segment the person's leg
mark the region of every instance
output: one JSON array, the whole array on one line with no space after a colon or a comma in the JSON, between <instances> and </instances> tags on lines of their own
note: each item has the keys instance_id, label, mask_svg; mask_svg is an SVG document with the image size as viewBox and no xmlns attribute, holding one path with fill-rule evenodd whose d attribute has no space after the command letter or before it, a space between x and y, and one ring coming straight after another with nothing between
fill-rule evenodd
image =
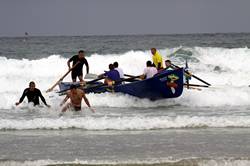
<instances>
[{"instance_id":1,"label":"person's leg","mask_svg":"<svg viewBox=\"0 0 250 166\"><path fill-rule=\"evenodd\" d=\"M78 78L80 82L83 82L83 75L79 75Z\"/></svg>"},{"instance_id":2,"label":"person's leg","mask_svg":"<svg viewBox=\"0 0 250 166\"><path fill-rule=\"evenodd\" d=\"M86 85L86 83L83 79L83 75L79 75L81 76L78 76L80 82L80 86L82 86Z\"/></svg>"},{"instance_id":3,"label":"person's leg","mask_svg":"<svg viewBox=\"0 0 250 166\"><path fill-rule=\"evenodd\" d=\"M71 103L68 103L63 107L61 112L66 112L68 108L69 109L71 107Z\"/></svg>"},{"instance_id":4,"label":"person's leg","mask_svg":"<svg viewBox=\"0 0 250 166\"><path fill-rule=\"evenodd\" d=\"M72 82L76 82L77 74L74 70L71 72L71 74Z\"/></svg>"}]
</instances>

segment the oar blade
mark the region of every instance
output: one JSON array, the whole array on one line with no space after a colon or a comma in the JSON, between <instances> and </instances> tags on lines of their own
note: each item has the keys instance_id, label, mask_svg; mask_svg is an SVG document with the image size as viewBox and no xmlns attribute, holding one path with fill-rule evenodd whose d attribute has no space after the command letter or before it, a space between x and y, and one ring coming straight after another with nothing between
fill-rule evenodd
<instances>
[{"instance_id":1,"label":"oar blade","mask_svg":"<svg viewBox=\"0 0 250 166\"><path fill-rule=\"evenodd\" d=\"M84 79L97 79L98 77L98 75L97 74L89 73L85 75Z\"/></svg>"}]
</instances>

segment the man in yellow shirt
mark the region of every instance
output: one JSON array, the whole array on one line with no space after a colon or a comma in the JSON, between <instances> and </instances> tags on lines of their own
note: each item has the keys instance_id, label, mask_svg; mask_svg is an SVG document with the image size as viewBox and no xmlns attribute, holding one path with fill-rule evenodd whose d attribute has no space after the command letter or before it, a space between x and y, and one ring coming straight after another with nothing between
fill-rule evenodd
<instances>
[{"instance_id":1,"label":"man in yellow shirt","mask_svg":"<svg viewBox=\"0 0 250 166\"><path fill-rule=\"evenodd\" d=\"M151 48L151 52L153 56L153 58L152 56L153 62L154 64L157 69L157 70L161 70L163 68L163 64L162 57L156 49L157 48Z\"/></svg>"}]
</instances>

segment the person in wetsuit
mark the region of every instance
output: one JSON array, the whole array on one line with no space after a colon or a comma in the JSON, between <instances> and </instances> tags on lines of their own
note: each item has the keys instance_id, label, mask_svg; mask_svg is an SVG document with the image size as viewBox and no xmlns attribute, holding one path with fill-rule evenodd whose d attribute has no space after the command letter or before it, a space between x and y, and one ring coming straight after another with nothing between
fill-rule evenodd
<instances>
[{"instance_id":1,"label":"person in wetsuit","mask_svg":"<svg viewBox=\"0 0 250 166\"><path fill-rule=\"evenodd\" d=\"M84 82L83 79L83 74L82 70L84 63L86 67L86 71L88 75L89 71L89 66L87 61L85 57L85 52L82 50L81 49L78 53L78 55L75 55L68 60L67 64L70 70L71 68L70 63L73 62L72 68L76 63L78 63L72 70L71 75L73 83L74 82L76 82L76 78L78 77L80 81L80 82Z\"/></svg>"},{"instance_id":2,"label":"person in wetsuit","mask_svg":"<svg viewBox=\"0 0 250 166\"><path fill-rule=\"evenodd\" d=\"M90 104L86 96L84 91L80 89L77 89L76 85L72 84L70 87L70 90L68 90L66 96L60 105L61 106L63 106L69 98L70 100L70 102L65 105L62 109L62 113L63 112L67 111L67 109L71 109L71 108L75 111L81 111L81 103L83 98L85 102L91 111L94 113L95 111L90 105Z\"/></svg>"},{"instance_id":3,"label":"person in wetsuit","mask_svg":"<svg viewBox=\"0 0 250 166\"><path fill-rule=\"evenodd\" d=\"M49 107L51 106L47 104L46 101L41 92L39 89L35 88L35 84L32 80L29 84L29 88L26 88L23 93L19 101L20 102L16 102L16 106L18 106L24 99L26 96L28 99L29 104L31 102L35 103L34 104L34 106L41 104L39 102L39 97L40 97L44 104L48 107Z\"/></svg>"}]
</instances>

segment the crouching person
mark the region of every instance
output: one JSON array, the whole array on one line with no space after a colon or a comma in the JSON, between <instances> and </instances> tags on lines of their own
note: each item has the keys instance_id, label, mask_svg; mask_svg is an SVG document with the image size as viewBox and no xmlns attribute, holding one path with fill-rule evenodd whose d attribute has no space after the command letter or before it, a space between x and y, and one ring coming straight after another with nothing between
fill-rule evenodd
<instances>
[{"instance_id":1,"label":"crouching person","mask_svg":"<svg viewBox=\"0 0 250 166\"><path fill-rule=\"evenodd\" d=\"M94 113L95 111L90 105L90 104L83 90L79 89L77 89L76 85L71 85L70 90L67 91L67 94L65 98L60 105L60 106L64 105L69 98L70 100L70 102L65 105L62 109L62 113L63 112L67 111L67 109L72 109L76 111L81 111L81 103L83 98L85 102L92 112Z\"/></svg>"}]
</instances>

